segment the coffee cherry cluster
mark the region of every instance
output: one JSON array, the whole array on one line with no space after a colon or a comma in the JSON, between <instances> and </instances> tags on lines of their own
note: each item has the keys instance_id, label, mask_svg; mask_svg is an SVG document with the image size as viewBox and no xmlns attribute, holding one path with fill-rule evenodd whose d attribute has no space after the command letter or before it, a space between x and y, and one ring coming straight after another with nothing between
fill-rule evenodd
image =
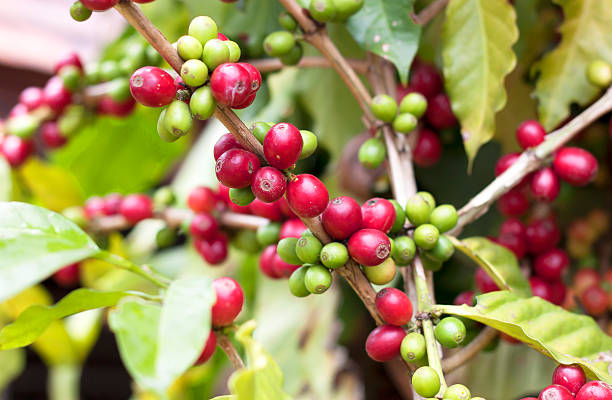
<instances>
[{"instance_id":1,"label":"coffee cherry cluster","mask_svg":"<svg viewBox=\"0 0 612 400\"><path fill-rule=\"evenodd\" d=\"M344 22L352 15L359 11L363 7L364 0L314 0L310 2L308 10L309 14L315 21L323 23L328 22Z\"/></svg>"},{"instance_id":2,"label":"coffee cherry cluster","mask_svg":"<svg viewBox=\"0 0 612 400\"><path fill-rule=\"evenodd\" d=\"M537 399L534 397L525 397L520 400L603 400L612 399L612 387L604 382L596 380L588 382L584 371L578 365L560 365L553 371L552 384L541 391Z\"/></svg>"},{"instance_id":3,"label":"coffee cherry cluster","mask_svg":"<svg viewBox=\"0 0 612 400\"><path fill-rule=\"evenodd\" d=\"M612 276L612 272L607 271L601 276L594 266L586 265L577 271L573 278L570 293L570 298L567 303L567 307L571 309L577 308L576 299L578 300L584 312L594 317L599 317L603 316L608 312L612 312ZM612 337L612 323L607 326L607 333Z\"/></svg>"},{"instance_id":4,"label":"coffee cherry cluster","mask_svg":"<svg viewBox=\"0 0 612 400\"><path fill-rule=\"evenodd\" d=\"M440 378L436 370L428 366L423 366L416 370L412 378L412 384L416 393L423 397L434 398L440 391L441 386L440 382ZM481 397L472 397L470 390L465 386L461 384L454 384L445 389L445 390L441 395L443 400L486 400Z\"/></svg>"},{"instance_id":5,"label":"coffee cherry cluster","mask_svg":"<svg viewBox=\"0 0 612 400\"><path fill-rule=\"evenodd\" d=\"M303 53L303 48L301 42L296 37L296 32L298 25L294 18L289 14L284 12L279 15L278 22L285 30L277 31L273 32L266 36L263 42L263 49L268 55L279 58L284 65L294 65L298 64L302 57Z\"/></svg>"}]
</instances>

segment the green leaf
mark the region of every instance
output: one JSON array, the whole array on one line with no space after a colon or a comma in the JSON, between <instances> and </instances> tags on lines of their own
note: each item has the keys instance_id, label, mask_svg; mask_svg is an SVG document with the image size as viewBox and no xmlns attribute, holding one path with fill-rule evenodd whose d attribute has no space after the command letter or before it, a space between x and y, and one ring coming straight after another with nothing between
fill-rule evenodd
<instances>
[{"instance_id":1,"label":"green leaf","mask_svg":"<svg viewBox=\"0 0 612 400\"><path fill-rule=\"evenodd\" d=\"M32 343L45 332L45 331L52 322L83 311L105 307L113 306L123 297L128 294L124 292L100 292L85 288L81 288L70 293L53 306L47 306L35 305L25 310L13 323L3 327L0 331L0 350L4 350L26 346Z\"/></svg>"},{"instance_id":2,"label":"green leaf","mask_svg":"<svg viewBox=\"0 0 612 400\"><path fill-rule=\"evenodd\" d=\"M28 204L15 202L0 203L0 302L16 294L22 290L46 278L62 267L81 260L96 254L100 251L97 245L76 225L64 217L54 212Z\"/></svg>"},{"instance_id":3,"label":"green leaf","mask_svg":"<svg viewBox=\"0 0 612 400\"><path fill-rule=\"evenodd\" d=\"M486 271L489 276L493 279L500 289L511 291L520 297L526 297L531 296L531 291L529 283L520 270L517 259L512 252L503 246L497 244L484 237L473 237L461 240L451 237L451 239L456 248L465 254Z\"/></svg>"},{"instance_id":4,"label":"green leaf","mask_svg":"<svg viewBox=\"0 0 612 400\"><path fill-rule=\"evenodd\" d=\"M460 122L465 149L471 164L481 145L487 142L493 137L495 130L495 113L502 109L506 102L506 94L504 86L504 79L515 66L516 60L512 47L518 38L518 30L516 26L516 15L512 5L505 0L451 0L446 9L446 19L443 30L443 52L445 85L451 101L453 110Z\"/></svg>"},{"instance_id":5,"label":"green leaf","mask_svg":"<svg viewBox=\"0 0 612 400\"><path fill-rule=\"evenodd\" d=\"M46 208L59 212L70 206L82 205L85 199L79 186L73 174L65 168L43 162L36 158L31 157L19 170L20 177L28 190L33 196L35 202Z\"/></svg>"},{"instance_id":6,"label":"green leaf","mask_svg":"<svg viewBox=\"0 0 612 400\"><path fill-rule=\"evenodd\" d=\"M363 7L357 13L350 17L347 23L347 27L355 39L363 48L392 62L398 70L400 79L403 84L407 83L410 66L418 48L421 31L421 27L413 21L411 14L414 0L365 0Z\"/></svg>"},{"instance_id":7,"label":"green leaf","mask_svg":"<svg viewBox=\"0 0 612 400\"><path fill-rule=\"evenodd\" d=\"M595 377L608 383L612 383L612 377L609 372L612 367L612 357L610 353L612 346L612 338L605 334L591 317L572 313L550 303L538 297L520 298L515 294L507 291L499 291L477 296L477 305L473 307L464 306L438 306L443 313L462 316L488 325L526 343L533 348L563 364L580 364L590 377Z\"/></svg>"},{"instance_id":8,"label":"green leaf","mask_svg":"<svg viewBox=\"0 0 612 400\"><path fill-rule=\"evenodd\" d=\"M562 7L565 20L560 28L561 40L556 48L544 56L540 62L533 69L540 74L534 94L538 98L539 104L538 111L541 122L547 130L553 129L569 115L571 103L576 103L583 106L589 103L600 93L600 89L588 82L586 78L586 69L591 60L602 59L612 64L612 9L608 2L596 0L553 0Z\"/></svg>"}]
</instances>

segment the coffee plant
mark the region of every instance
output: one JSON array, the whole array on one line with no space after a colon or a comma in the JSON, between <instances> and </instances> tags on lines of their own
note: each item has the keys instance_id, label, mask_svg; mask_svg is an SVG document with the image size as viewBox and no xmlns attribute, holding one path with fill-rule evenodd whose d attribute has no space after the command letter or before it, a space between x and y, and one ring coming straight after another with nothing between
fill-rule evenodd
<instances>
[{"instance_id":1,"label":"coffee plant","mask_svg":"<svg viewBox=\"0 0 612 400\"><path fill-rule=\"evenodd\" d=\"M133 381L133 399L334 399L387 398L465 400L489 399L612 400L612 278L610 154L612 90L612 7L604 0L208 0L79 0L65 12L77 21L96 23L95 12L120 13L131 26L94 63L83 63L76 52L59 59L45 87L26 87L0 128L0 257L0 385L8 385L23 369L23 347L30 346L49 367L49 398L77 399L81 368L105 326L113 332L122 362Z\"/></svg>"}]
</instances>

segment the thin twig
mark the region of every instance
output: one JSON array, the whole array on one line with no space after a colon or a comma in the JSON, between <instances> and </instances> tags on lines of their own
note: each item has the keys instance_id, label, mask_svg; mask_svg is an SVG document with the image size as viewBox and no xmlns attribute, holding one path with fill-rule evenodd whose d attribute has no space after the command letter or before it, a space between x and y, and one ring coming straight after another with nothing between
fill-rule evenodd
<instances>
[{"instance_id":1,"label":"thin twig","mask_svg":"<svg viewBox=\"0 0 612 400\"><path fill-rule=\"evenodd\" d=\"M425 25L445 8L449 1L450 0L435 0L422 10L418 15L414 16L414 19L416 23L422 26Z\"/></svg>"},{"instance_id":2,"label":"thin twig","mask_svg":"<svg viewBox=\"0 0 612 400\"><path fill-rule=\"evenodd\" d=\"M469 344L457 352L442 361L442 369L446 374L463 365L475 356L491 342L499 334L496 330L490 327L485 327Z\"/></svg>"},{"instance_id":3,"label":"thin twig","mask_svg":"<svg viewBox=\"0 0 612 400\"><path fill-rule=\"evenodd\" d=\"M276 71L286 67L288 67L276 58L267 58L263 59L259 59L247 60L248 63L256 67L261 73ZM309 57L303 57L296 66L299 68L328 68L332 67L331 62L326 58L318 56L311 56ZM368 67L367 61L359 59L347 59L347 61L355 71L360 74L365 74Z\"/></svg>"},{"instance_id":4,"label":"thin twig","mask_svg":"<svg viewBox=\"0 0 612 400\"><path fill-rule=\"evenodd\" d=\"M245 368L245 364L235 348L232 343L228 336L220 331L216 330L214 332L217 342L218 346L223 350L230 361L236 370L239 370Z\"/></svg>"}]
</instances>

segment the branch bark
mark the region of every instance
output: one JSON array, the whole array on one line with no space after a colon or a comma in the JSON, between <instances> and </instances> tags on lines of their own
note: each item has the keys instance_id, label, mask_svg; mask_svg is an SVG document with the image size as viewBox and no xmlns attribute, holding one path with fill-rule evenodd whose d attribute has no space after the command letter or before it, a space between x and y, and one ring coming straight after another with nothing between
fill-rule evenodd
<instances>
[{"instance_id":1,"label":"branch bark","mask_svg":"<svg viewBox=\"0 0 612 400\"><path fill-rule=\"evenodd\" d=\"M420 25L425 25L445 8L449 1L450 0L434 0L417 15L414 18L415 22Z\"/></svg>"},{"instance_id":2,"label":"branch bark","mask_svg":"<svg viewBox=\"0 0 612 400\"><path fill-rule=\"evenodd\" d=\"M236 370L245 368L245 365L243 361L228 336L220 331L215 330L214 332L218 345L224 352Z\"/></svg>"},{"instance_id":3,"label":"branch bark","mask_svg":"<svg viewBox=\"0 0 612 400\"><path fill-rule=\"evenodd\" d=\"M257 68L261 73L276 71L286 67L278 58L266 58L264 59L255 59L246 61ZM309 57L303 57L296 66L299 68L328 68L332 67L332 63L327 59L323 57L311 56ZM359 59L347 59L348 64L359 74L366 74L368 67L367 61Z\"/></svg>"}]
</instances>

